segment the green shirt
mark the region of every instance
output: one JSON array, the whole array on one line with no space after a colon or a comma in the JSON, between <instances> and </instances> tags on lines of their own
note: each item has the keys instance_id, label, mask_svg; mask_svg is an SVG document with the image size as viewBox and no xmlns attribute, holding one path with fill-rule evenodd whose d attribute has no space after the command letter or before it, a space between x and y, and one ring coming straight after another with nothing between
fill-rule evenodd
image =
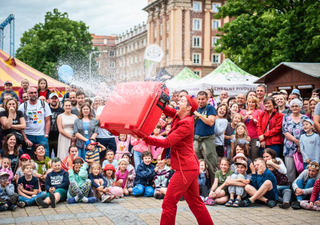
<instances>
[{"instance_id":1,"label":"green shirt","mask_svg":"<svg viewBox=\"0 0 320 225\"><path fill-rule=\"evenodd\" d=\"M223 174L221 170L218 170L215 174L215 178L218 178L218 186L217 188L221 186L226 180L228 176L231 176L234 172L234 171L229 169L229 171L225 174L223 176ZM226 186L222 189L227 193L228 187Z\"/></svg>"}]
</instances>

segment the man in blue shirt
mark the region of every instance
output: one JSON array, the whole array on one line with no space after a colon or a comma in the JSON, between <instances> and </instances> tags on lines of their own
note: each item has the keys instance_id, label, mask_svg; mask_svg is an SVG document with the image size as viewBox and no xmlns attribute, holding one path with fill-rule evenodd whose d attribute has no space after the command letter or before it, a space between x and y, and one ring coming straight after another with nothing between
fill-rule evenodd
<instances>
[{"instance_id":1,"label":"man in blue shirt","mask_svg":"<svg viewBox=\"0 0 320 225\"><path fill-rule=\"evenodd\" d=\"M208 94L204 91L200 91L197 96L199 106L197 112L194 112L195 116L195 120L194 122L195 126L194 145L194 149L198 159L205 159L207 163L208 167L209 175L212 180L214 180L214 172L216 171L218 160L218 156L216 151L215 142L215 135L214 126L217 112L215 108L211 105L207 103L208 101Z\"/></svg>"},{"instance_id":2,"label":"man in blue shirt","mask_svg":"<svg viewBox=\"0 0 320 225\"><path fill-rule=\"evenodd\" d=\"M245 186L245 190L251 197L248 199L240 202L239 206L243 207L252 206L256 200L259 200L266 203L271 209L275 206L278 199L277 182L275 177L272 172L267 169L265 161L261 158L256 158L254 161L254 166L250 166L252 173L251 183Z\"/></svg>"}]
</instances>

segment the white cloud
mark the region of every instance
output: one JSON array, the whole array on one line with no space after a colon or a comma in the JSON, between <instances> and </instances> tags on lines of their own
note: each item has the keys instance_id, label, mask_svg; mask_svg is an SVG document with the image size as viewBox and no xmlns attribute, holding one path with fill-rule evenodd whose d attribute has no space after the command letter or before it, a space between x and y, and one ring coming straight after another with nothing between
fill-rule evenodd
<instances>
[{"instance_id":1,"label":"white cloud","mask_svg":"<svg viewBox=\"0 0 320 225\"><path fill-rule=\"evenodd\" d=\"M147 0L119 0L115 1L111 0L96 0L92 1L88 0L14 0L8 1L0 0L0 21L2 22L8 15L12 13L12 8L15 12L15 16L16 20L15 25L15 50L20 46L20 39L25 31L31 28L38 23L43 23L46 12L50 11L52 12L54 8L58 8L59 12L67 12L70 19L85 22L88 27L89 25L89 31L98 35L120 34L140 23L147 20L147 13L141 9L147 5ZM4 41L4 50L9 53L10 32L9 25L5 29L6 37Z\"/></svg>"}]
</instances>

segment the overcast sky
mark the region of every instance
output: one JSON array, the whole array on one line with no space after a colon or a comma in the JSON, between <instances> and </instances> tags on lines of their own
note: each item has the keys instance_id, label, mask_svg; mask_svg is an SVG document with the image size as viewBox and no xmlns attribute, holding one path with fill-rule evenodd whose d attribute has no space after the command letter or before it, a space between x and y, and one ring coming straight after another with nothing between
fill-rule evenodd
<instances>
[{"instance_id":1,"label":"overcast sky","mask_svg":"<svg viewBox=\"0 0 320 225\"><path fill-rule=\"evenodd\" d=\"M25 31L31 28L36 24L40 22L44 23L44 17L47 11L51 11L52 12L54 8L58 8L59 12L67 12L71 20L84 21L89 28L89 31L98 35L102 35L119 34L128 30L134 26L147 20L147 13L141 9L147 5L148 0L68 0L0 0L0 23L14 10L16 19L15 24L15 50L20 46L20 39ZM4 50L9 53L10 33L10 26L8 25L5 29Z\"/></svg>"}]
</instances>

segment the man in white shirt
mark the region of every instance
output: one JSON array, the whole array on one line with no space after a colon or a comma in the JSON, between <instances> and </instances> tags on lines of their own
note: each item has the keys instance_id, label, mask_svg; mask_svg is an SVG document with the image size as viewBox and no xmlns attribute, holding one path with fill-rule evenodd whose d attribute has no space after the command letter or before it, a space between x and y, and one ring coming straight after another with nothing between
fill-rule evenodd
<instances>
[{"instance_id":1,"label":"man in white shirt","mask_svg":"<svg viewBox=\"0 0 320 225\"><path fill-rule=\"evenodd\" d=\"M28 89L29 101L25 102L19 106L19 110L22 111L26 121L26 129L21 131L24 137L25 144L24 142L23 147L24 152L29 154L31 157L33 154L35 144L40 144L44 145L45 151L45 155L49 157L49 147L48 140L50 129L50 121L51 111L49 105L44 101L38 100L38 93L36 87L32 87Z\"/></svg>"}]
</instances>

